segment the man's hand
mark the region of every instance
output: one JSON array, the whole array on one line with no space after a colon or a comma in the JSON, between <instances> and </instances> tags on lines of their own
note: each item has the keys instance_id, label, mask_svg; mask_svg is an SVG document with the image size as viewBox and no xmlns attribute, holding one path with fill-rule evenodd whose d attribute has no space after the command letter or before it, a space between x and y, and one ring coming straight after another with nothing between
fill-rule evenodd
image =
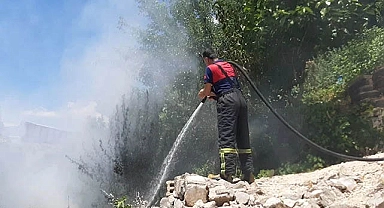
<instances>
[{"instance_id":1,"label":"man's hand","mask_svg":"<svg viewBox=\"0 0 384 208\"><path fill-rule=\"evenodd\" d=\"M198 94L199 98L202 99L205 97L204 89L201 89ZM212 92L208 95L210 96L207 96L210 100L215 99L216 95L216 94Z\"/></svg>"},{"instance_id":2,"label":"man's hand","mask_svg":"<svg viewBox=\"0 0 384 208\"><path fill-rule=\"evenodd\" d=\"M216 98L216 94L212 92L211 92L209 96L207 97L211 100L215 100Z\"/></svg>"},{"instance_id":3,"label":"man's hand","mask_svg":"<svg viewBox=\"0 0 384 208\"><path fill-rule=\"evenodd\" d=\"M201 89L198 94L199 98L202 99L205 97L204 90L205 89Z\"/></svg>"},{"instance_id":4,"label":"man's hand","mask_svg":"<svg viewBox=\"0 0 384 208\"><path fill-rule=\"evenodd\" d=\"M208 83L206 83L205 85L204 83L204 88L199 91L198 95L202 100L204 97L208 97L212 95L212 94L215 95L212 92L212 84Z\"/></svg>"}]
</instances>

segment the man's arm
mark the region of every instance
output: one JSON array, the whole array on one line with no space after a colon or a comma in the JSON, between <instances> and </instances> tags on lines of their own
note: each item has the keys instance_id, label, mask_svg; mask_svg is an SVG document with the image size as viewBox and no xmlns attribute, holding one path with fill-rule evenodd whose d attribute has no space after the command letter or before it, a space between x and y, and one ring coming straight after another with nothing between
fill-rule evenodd
<instances>
[{"instance_id":1,"label":"man's arm","mask_svg":"<svg viewBox=\"0 0 384 208\"><path fill-rule=\"evenodd\" d=\"M204 83L204 88L199 91L198 95L202 100L204 97L211 96L215 96L215 95L212 91L212 84L210 83L206 83L205 85Z\"/></svg>"}]
</instances>

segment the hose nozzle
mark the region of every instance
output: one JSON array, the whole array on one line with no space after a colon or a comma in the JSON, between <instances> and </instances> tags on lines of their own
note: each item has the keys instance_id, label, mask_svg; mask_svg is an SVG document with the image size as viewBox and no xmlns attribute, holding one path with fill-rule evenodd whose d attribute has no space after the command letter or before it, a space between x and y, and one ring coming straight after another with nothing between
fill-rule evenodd
<instances>
[{"instance_id":1,"label":"hose nozzle","mask_svg":"<svg viewBox=\"0 0 384 208\"><path fill-rule=\"evenodd\" d=\"M201 101L201 103L204 103L207 99L208 96L204 97Z\"/></svg>"}]
</instances>

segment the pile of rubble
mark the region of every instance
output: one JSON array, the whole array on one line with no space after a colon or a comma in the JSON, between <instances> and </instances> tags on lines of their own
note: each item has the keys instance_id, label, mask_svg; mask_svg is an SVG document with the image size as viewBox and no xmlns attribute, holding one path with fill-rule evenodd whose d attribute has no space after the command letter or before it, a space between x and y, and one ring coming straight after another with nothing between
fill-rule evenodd
<instances>
[{"instance_id":1,"label":"pile of rubble","mask_svg":"<svg viewBox=\"0 0 384 208\"><path fill-rule=\"evenodd\" d=\"M384 162L364 162L355 161L343 163L312 172L271 177L258 179L252 184L242 181L236 183L232 183L222 180L211 179L197 175L186 173L180 176L175 177L173 181L167 181L167 195L160 200L160 208L169 208L173 207L178 208L190 207L199 208L230 207L238 208L247 207L270 208L321 208L325 207L334 208L384 208ZM384 154L379 154L374 157L383 157Z\"/></svg>"}]
</instances>

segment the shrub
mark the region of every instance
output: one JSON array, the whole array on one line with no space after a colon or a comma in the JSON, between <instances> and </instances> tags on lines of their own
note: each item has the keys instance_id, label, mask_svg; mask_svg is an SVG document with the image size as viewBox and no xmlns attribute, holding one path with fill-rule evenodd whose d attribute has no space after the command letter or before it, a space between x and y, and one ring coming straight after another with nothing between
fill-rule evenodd
<instances>
[{"instance_id":1,"label":"shrub","mask_svg":"<svg viewBox=\"0 0 384 208\"><path fill-rule=\"evenodd\" d=\"M344 99L343 93L350 82L359 75L371 73L376 67L384 64L384 29L380 28L373 28L367 30L341 48L335 49L320 55L312 61L307 63L306 75L306 79L304 86L303 102L309 104L329 102L334 102L336 98Z\"/></svg>"},{"instance_id":2,"label":"shrub","mask_svg":"<svg viewBox=\"0 0 384 208\"><path fill-rule=\"evenodd\" d=\"M278 170L278 174L282 175L289 174L299 173L303 172L307 172L311 171L325 167L325 161L321 158L317 156L314 156L310 154L308 154L305 160L301 161L298 163L286 163L282 164L280 168Z\"/></svg>"},{"instance_id":3,"label":"shrub","mask_svg":"<svg viewBox=\"0 0 384 208\"><path fill-rule=\"evenodd\" d=\"M372 128L372 124L366 115L369 115L372 110L372 106L366 105L351 105L349 96L345 93L350 82L360 75L365 74L370 74L377 67L384 64L384 29L378 28L372 28L359 35L357 39L353 40L341 48L330 51L316 58L307 64L307 77L304 85L303 102L306 106L305 111L308 136L315 142L322 146L331 150L346 154L355 155L365 155L365 148L370 148L378 144L383 141L383 134L377 130Z\"/></svg>"}]
</instances>

